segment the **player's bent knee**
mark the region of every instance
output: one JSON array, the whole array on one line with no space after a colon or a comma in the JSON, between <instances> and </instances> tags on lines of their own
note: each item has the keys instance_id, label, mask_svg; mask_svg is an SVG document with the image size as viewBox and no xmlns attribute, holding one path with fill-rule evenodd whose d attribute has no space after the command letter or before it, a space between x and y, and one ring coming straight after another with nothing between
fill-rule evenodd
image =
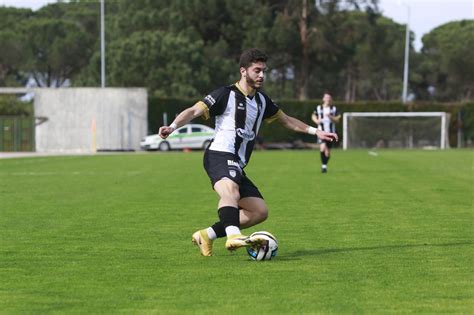
<instances>
[{"instance_id":1,"label":"player's bent knee","mask_svg":"<svg viewBox=\"0 0 474 315\"><path fill-rule=\"evenodd\" d=\"M261 212L260 215L261 222L265 221L268 217L268 209L265 209L265 211Z\"/></svg>"},{"instance_id":2,"label":"player's bent knee","mask_svg":"<svg viewBox=\"0 0 474 315\"><path fill-rule=\"evenodd\" d=\"M265 208L256 209L256 211L254 211L254 219L256 222L254 223L260 223L264 221L268 218L268 210L265 206Z\"/></svg>"}]
</instances>

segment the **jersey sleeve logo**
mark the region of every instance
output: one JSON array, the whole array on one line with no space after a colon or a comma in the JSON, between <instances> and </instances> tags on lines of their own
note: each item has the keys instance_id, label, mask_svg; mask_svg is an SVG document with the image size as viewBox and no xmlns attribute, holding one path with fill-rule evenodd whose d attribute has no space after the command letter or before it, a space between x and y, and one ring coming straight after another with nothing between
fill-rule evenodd
<instances>
[{"instance_id":1,"label":"jersey sleeve logo","mask_svg":"<svg viewBox=\"0 0 474 315\"><path fill-rule=\"evenodd\" d=\"M216 102L216 101L211 95L207 95L205 98L205 101L211 106L215 104Z\"/></svg>"}]
</instances>

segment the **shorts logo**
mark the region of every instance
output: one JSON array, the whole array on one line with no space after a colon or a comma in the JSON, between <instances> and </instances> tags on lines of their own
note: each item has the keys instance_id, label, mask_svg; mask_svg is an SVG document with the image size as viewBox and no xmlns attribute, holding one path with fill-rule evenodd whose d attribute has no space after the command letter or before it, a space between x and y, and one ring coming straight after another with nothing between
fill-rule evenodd
<instances>
[{"instance_id":1,"label":"shorts logo","mask_svg":"<svg viewBox=\"0 0 474 315\"><path fill-rule=\"evenodd\" d=\"M242 138L246 140L250 141L254 140L255 136L255 133L252 131L246 131L245 129L239 128L237 130L237 135Z\"/></svg>"},{"instance_id":2,"label":"shorts logo","mask_svg":"<svg viewBox=\"0 0 474 315\"><path fill-rule=\"evenodd\" d=\"M234 170L230 170L229 172L230 176L235 177L236 177L236 171Z\"/></svg>"},{"instance_id":3,"label":"shorts logo","mask_svg":"<svg viewBox=\"0 0 474 315\"><path fill-rule=\"evenodd\" d=\"M227 160L227 165L232 166L239 167L240 169L240 167L239 163L232 160Z\"/></svg>"}]
</instances>

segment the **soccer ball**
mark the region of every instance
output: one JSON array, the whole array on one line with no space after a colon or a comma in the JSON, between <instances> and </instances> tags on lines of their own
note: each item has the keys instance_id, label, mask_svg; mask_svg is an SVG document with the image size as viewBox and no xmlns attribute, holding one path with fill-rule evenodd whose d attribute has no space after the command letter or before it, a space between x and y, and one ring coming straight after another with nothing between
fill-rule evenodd
<instances>
[{"instance_id":1,"label":"soccer ball","mask_svg":"<svg viewBox=\"0 0 474 315\"><path fill-rule=\"evenodd\" d=\"M270 260L277 255L278 247L278 243L276 238L270 233L266 231L259 231L251 234L250 237L257 236L261 237L267 240L264 244L258 247L248 247L247 252L249 256L252 260L260 261L265 260Z\"/></svg>"}]
</instances>

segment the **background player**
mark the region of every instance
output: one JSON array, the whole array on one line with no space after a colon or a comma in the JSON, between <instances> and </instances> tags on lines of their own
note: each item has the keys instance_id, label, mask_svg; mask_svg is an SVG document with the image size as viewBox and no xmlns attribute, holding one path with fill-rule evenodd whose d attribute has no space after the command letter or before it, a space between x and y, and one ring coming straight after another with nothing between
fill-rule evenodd
<instances>
[{"instance_id":1,"label":"background player","mask_svg":"<svg viewBox=\"0 0 474 315\"><path fill-rule=\"evenodd\" d=\"M335 124L340 121L340 115L337 114L336 106L332 105L332 97L329 93L325 93L323 97L323 104L316 107L311 117L313 121L318 125L318 129L321 130L332 133L336 133L336 128ZM330 157L330 151L334 142L318 138L318 142L320 145L320 154L322 166L321 167L321 172L326 174L327 170L327 165L329 161Z\"/></svg>"}]
</instances>

